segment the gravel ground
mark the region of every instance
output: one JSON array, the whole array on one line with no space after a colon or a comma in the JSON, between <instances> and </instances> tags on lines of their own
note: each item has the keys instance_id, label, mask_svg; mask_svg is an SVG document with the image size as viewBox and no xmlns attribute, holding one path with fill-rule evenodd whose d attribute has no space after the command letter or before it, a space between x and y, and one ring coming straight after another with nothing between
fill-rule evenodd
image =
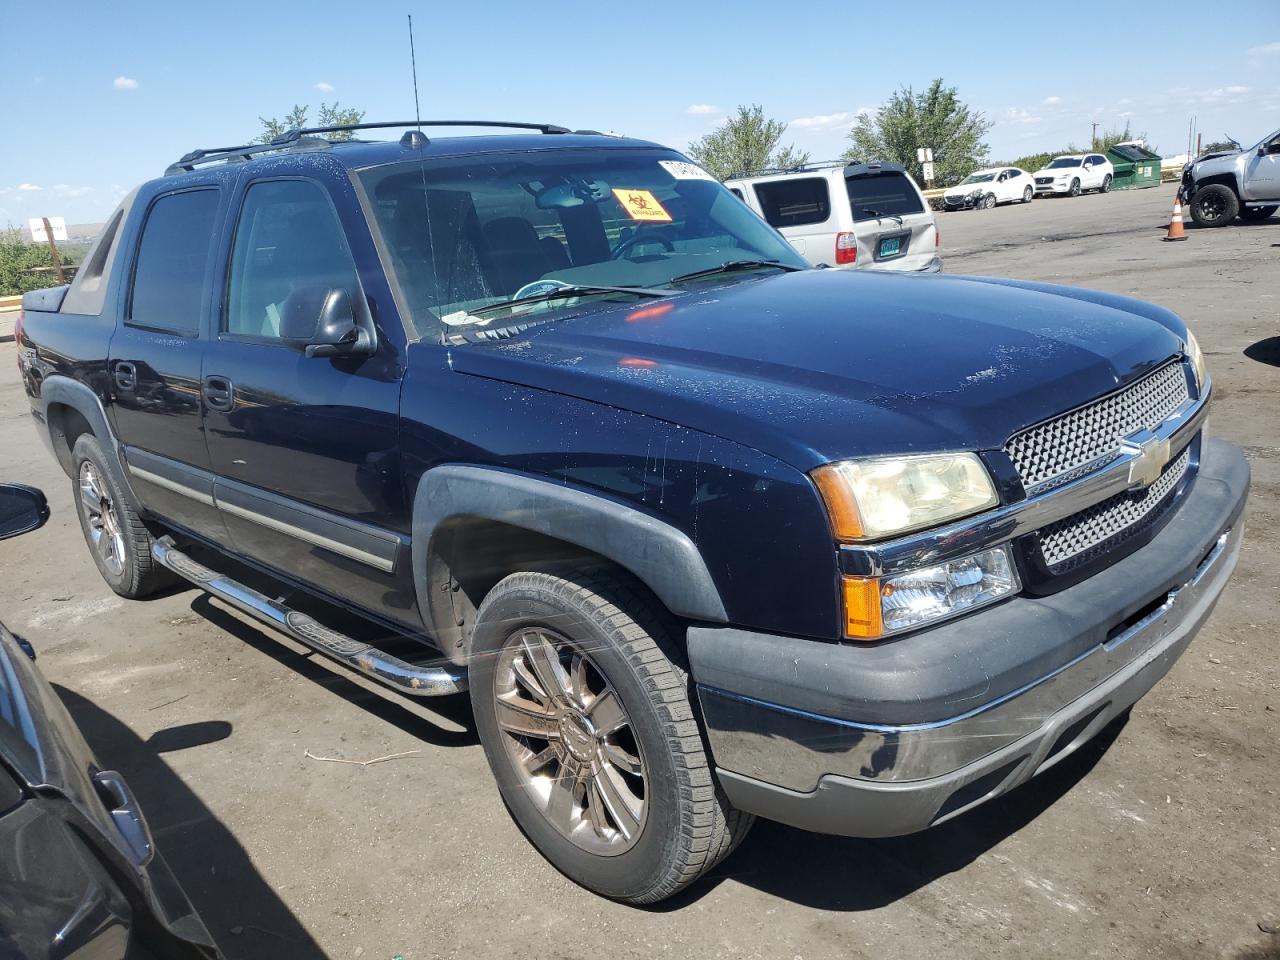
<instances>
[{"instance_id":1,"label":"gravel ground","mask_svg":"<svg viewBox=\"0 0 1280 960\"><path fill-rule=\"evenodd\" d=\"M567 882L529 847L502 808L472 729L465 697L419 705L375 689L189 590L140 604L121 601L102 584L81 541L67 480L34 435L9 344L0 344L0 475L46 489L55 515L42 532L0 545L0 614L38 648L43 672L56 684L103 760L125 772L142 802L162 849L229 958L532 956L541 958L758 957L1160 957L1280 958L1280 938L1258 928L1280 922L1280 790L1277 512L1280 507L1280 268L1280 217L1262 225L1190 231L1185 244L1160 243L1173 192L1166 188L939 216L948 270L1087 285L1161 302L1189 319L1208 355L1218 390L1210 430L1245 447L1255 472L1247 539L1233 584L1207 626L1168 678L1135 708L1129 722L1012 795L921 836L882 842L828 838L762 822L732 859L676 901L646 912L600 900ZM308 759L303 752L355 760L412 750L412 756L365 767Z\"/></svg>"}]
</instances>

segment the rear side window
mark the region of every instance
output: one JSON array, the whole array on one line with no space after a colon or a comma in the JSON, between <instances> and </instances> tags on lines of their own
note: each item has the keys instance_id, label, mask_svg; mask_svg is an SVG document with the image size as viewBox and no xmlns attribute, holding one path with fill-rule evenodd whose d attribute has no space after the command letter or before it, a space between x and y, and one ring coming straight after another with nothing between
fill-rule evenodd
<instances>
[{"instance_id":1,"label":"rear side window","mask_svg":"<svg viewBox=\"0 0 1280 960\"><path fill-rule=\"evenodd\" d=\"M135 267L128 324L185 336L198 335L219 198L218 191L210 189L190 191L164 196L152 205L144 225Z\"/></svg>"},{"instance_id":2,"label":"rear side window","mask_svg":"<svg viewBox=\"0 0 1280 960\"><path fill-rule=\"evenodd\" d=\"M303 340L314 336L320 303L329 289L346 289L355 304L357 292L356 271L338 218L322 189L315 183L295 180L261 181L249 186L237 226L231 264L225 330L229 334L268 339Z\"/></svg>"},{"instance_id":3,"label":"rear side window","mask_svg":"<svg viewBox=\"0 0 1280 960\"><path fill-rule=\"evenodd\" d=\"M899 216L922 213L924 209L919 195L912 182L902 173L895 171L886 171L880 173L846 178L846 183L854 220L861 221L888 216Z\"/></svg>"},{"instance_id":4,"label":"rear side window","mask_svg":"<svg viewBox=\"0 0 1280 960\"><path fill-rule=\"evenodd\" d=\"M739 200L743 200L745 203L745 197L742 190L730 186L729 191L735 195Z\"/></svg>"},{"instance_id":5,"label":"rear side window","mask_svg":"<svg viewBox=\"0 0 1280 960\"><path fill-rule=\"evenodd\" d=\"M820 178L795 178L784 180L755 184L754 189L768 223L776 228L799 226L824 222L830 218L831 210L827 181Z\"/></svg>"},{"instance_id":6,"label":"rear side window","mask_svg":"<svg viewBox=\"0 0 1280 960\"><path fill-rule=\"evenodd\" d=\"M1022 171L1015 169L1011 169L1007 171L1008 179L1012 180L1013 179L1022 176Z\"/></svg>"},{"instance_id":7,"label":"rear side window","mask_svg":"<svg viewBox=\"0 0 1280 960\"><path fill-rule=\"evenodd\" d=\"M134 194L130 194L117 209L93 245L84 263L76 275L61 307L61 313L96 315L102 313L108 283L118 247L121 234L120 227L131 206Z\"/></svg>"}]
</instances>

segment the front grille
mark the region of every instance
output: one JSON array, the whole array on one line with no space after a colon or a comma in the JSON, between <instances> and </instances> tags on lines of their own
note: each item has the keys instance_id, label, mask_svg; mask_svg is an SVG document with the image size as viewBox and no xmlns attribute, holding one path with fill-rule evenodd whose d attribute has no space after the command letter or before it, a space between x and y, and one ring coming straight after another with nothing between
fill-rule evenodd
<instances>
[{"instance_id":1,"label":"front grille","mask_svg":"<svg viewBox=\"0 0 1280 960\"><path fill-rule=\"evenodd\" d=\"M1155 429L1189 400L1188 382L1182 362L1172 361L1163 367L1122 389L1077 409L1018 433L1004 446L1029 494L1062 484L1104 465L1119 456L1122 441L1134 432Z\"/></svg>"},{"instance_id":2,"label":"front grille","mask_svg":"<svg viewBox=\"0 0 1280 960\"><path fill-rule=\"evenodd\" d=\"M1168 502L1179 482L1187 473L1190 462L1190 446L1172 462L1152 485L1144 490L1124 492L1109 498L1065 519L1044 527L1040 532L1041 549L1046 564L1052 573L1062 573L1091 561L1147 527L1161 515L1160 507Z\"/></svg>"},{"instance_id":3,"label":"front grille","mask_svg":"<svg viewBox=\"0 0 1280 960\"><path fill-rule=\"evenodd\" d=\"M1035 177L1035 182L1040 185L1049 185L1053 183L1053 177Z\"/></svg>"}]
</instances>

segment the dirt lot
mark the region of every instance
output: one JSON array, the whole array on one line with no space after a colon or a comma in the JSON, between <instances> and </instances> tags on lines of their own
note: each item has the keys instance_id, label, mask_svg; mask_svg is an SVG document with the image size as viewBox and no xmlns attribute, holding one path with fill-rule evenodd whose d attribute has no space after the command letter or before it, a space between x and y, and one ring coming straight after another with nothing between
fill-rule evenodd
<instances>
[{"instance_id":1,"label":"dirt lot","mask_svg":"<svg viewBox=\"0 0 1280 960\"><path fill-rule=\"evenodd\" d=\"M55 516L42 532L0 545L0 615L39 649L41 662L105 762L124 770L142 801L163 850L230 958L525 956L544 958L755 957L1160 957L1280 957L1280 937L1261 934L1258 922L1280 923L1280 672L1277 526L1280 498L1280 221L1192 233L1185 244L1160 243L1173 191L1163 189L939 216L948 270L1087 285L1150 299L1182 312L1204 344L1218 386L1210 430L1245 447L1255 471L1248 534L1236 578L1212 619L1170 676L1136 707L1127 726L1003 800L919 837L885 841L834 840L764 823L717 873L662 909L642 911L600 900L567 882L532 850L504 812L470 725L465 697L423 707L371 688L189 590L144 603L121 602L101 582L82 544L67 481L35 437L18 383L11 344L0 344L0 476L39 485L49 493ZM305 752L360 760L414 749L411 757L366 767L308 760Z\"/></svg>"}]
</instances>

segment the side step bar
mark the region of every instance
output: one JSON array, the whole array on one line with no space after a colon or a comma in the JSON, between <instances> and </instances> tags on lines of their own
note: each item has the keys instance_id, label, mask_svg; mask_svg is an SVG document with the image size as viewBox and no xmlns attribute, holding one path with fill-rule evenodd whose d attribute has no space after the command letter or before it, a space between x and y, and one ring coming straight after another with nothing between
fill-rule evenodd
<instances>
[{"instance_id":1,"label":"side step bar","mask_svg":"<svg viewBox=\"0 0 1280 960\"><path fill-rule=\"evenodd\" d=\"M466 669L449 663L427 666L415 665L329 628L307 615L202 565L177 549L168 535L152 545L152 556L158 563L211 594L288 635L295 640L350 667L367 676L403 693L418 697L444 696L467 690Z\"/></svg>"}]
</instances>

